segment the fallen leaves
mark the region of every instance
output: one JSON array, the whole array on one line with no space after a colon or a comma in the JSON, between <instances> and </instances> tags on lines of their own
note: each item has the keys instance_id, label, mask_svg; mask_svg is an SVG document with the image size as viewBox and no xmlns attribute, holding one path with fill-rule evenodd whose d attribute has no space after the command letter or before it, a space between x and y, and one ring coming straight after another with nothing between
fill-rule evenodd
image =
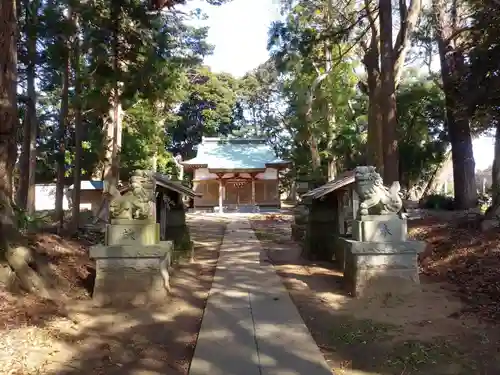
<instances>
[{"instance_id":1,"label":"fallen leaves","mask_svg":"<svg viewBox=\"0 0 500 375\"><path fill-rule=\"evenodd\" d=\"M85 239L65 238L54 234L46 233L31 234L27 236L28 241L33 250L46 258L55 277L58 290L62 299L77 300L90 300L90 292L87 284L95 265L88 257L88 246L100 240L99 234L88 233L80 235ZM0 331L26 325L39 325L45 320L61 314L60 308L52 302L27 293L13 294L0 286Z\"/></svg>"},{"instance_id":2,"label":"fallen leaves","mask_svg":"<svg viewBox=\"0 0 500 375\"><path fill-rule=\"evenodd\" d=\"M500 321L500 306L498 302L500 298L500 231L481 232L478 228L477 218L461 217L444 222L433 218L410 221L410 234L413 238L426 241L428 245L426 251L420 255L420 264L422 273L432 278L448 281L459 295L466 303L468 307L462 312L472 312L484 319L490 321Z\"/></svg>"}]
</instances>

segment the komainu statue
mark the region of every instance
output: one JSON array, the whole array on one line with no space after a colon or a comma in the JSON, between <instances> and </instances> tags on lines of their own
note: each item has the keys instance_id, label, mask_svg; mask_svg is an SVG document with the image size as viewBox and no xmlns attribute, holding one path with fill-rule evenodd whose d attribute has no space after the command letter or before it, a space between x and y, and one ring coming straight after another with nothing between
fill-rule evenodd
<instances>
[{"instance_id":1,"label":"komainu statue","mask_svg":"<svg viewBox=\"0 0 500 375\"><path fill-rule=\"evenodd\" d=\"M110 204L110 219L132 219L143 220L152 217L153 213L152 206L155 196L155 183L153 177L153 173L149 171L137 170L132 173L130 180L130 190L122 196L115 188Z\"/></svg>"},{"instance_id":2,"label":"komainu statue","mask_svg":"<svg viewBox=\"0 0 500 375\"><path fill-rule=\"evenodd\" d=\"M379 173L376 172L376 168L372 166L360 166L355 168L355 189L360 199L359 216L370 215L396 214L400 212L403 206L402 200L400 194L400 184L396 180L389 188L383 185L383 181Z\"/></svg>"}]
</instances>

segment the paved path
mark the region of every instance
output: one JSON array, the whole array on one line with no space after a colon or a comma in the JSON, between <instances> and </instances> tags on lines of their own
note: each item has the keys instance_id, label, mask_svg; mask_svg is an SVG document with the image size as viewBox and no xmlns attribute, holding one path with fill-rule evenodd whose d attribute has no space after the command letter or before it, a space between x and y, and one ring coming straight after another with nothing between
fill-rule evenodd
<instances>
[{"instance_id":1,"label":"paved path","mask_svg":"<svg viewBox=\"0 0 500 375\"><path fill-rule=\"evenodd\" d=\"M228 225L221 249L213 284L205 311L189 375L327 375L332 373L319 349L316 345L279 277L267 261L260 244L250 226L248 219L241 217L234 217L232 222Z\"/></svg>"}]
</instances>

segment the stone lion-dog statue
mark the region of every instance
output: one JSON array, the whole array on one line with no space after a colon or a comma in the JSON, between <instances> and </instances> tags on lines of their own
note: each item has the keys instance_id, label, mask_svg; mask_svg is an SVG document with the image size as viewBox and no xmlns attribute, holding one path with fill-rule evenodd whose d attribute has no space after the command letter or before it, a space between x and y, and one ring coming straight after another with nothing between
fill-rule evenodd
<instances>
[{"instance_id":1,"label":"stone lion-dog statue","mask_svg":"<svg viewBox=\"0 0 500 375\"><path fill-rule=\"evenodd\" d=\"M355 181L355 189L360 199L359 215L362 216L371 214L374 215L397 214L401 211L403 204L400 194L400 185L397 180L389 187L384 186L383 180L380 175L373 166L359 166L354 169Z\"/></svg>"},{"instance_id":2,"label":"stone lion-dog statue","mask_svg":"<svg viewBox=\"0 0 500 375\"><path fill-rule=\"evenodd\" d=\"M122 196L116 188L112 195L113 196L110 202L110 217L114 219L131 219L142 220L150 218L153 214L152 209L152 202L154 201L155 193L155 184L152 171L135 170L130 178L130 190Z\"/></svg>"}]
</instances>

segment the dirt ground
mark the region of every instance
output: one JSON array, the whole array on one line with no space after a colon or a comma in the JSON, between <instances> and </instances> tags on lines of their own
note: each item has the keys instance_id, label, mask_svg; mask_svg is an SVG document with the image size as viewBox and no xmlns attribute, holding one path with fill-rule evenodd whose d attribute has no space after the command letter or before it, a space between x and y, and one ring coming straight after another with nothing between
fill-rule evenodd
<instances>
[{"instance_id":1,"label":"dirt ground","mask_svg":"<svg viewBox=\"0 0 500 375\"><path fill-rule=\"evenodd\" d=\"M443 268L439 268L457 249L448 239L456 237L456 228L448 228L453 234L443 232L443 225L435 221L425 222L419 221L412 224L412 234L430 243L423 260L421 279L423 285L404 297L397 296L390 293L372 298L353 299L344 293L342 287L342 274L330 263L312 263L301 259L299 246L291 240L290 225L292 217L288 215L255 215L252 219L252 225L292 297L312 335L336 374L363 375L408 375L413 374L448 375L491 375L500 373L500 329L496 322L487 319L465 299L460 291L460 284L453 283L454 279L443 276ZM461 262L456 262L457 266L453 269L448 263L447 272L455 275ZM437 233L438 227L441 238L439 242ZM447 255L438 244L447 249ZM469 290L469 296L477 293ZM459 241L466 248L472 248Z\"/></svg>"},{"instance_id":2,"label":"dirt ground","mask_svg":"<svg viewBox=\"0 0 500 375\"><path fill-rule=\"evenodd\" d=\"M195 263L179 265L171 278L172 294L166 305L155 309L123 308L97 308L92 306L89 292L95 272L94 265L88 258L88 246L97 240L93 238L64 239L50 234L33 236L33 245L38 251L47 255L62 284L61 293L67 297L69 315L62 317L57 308L30 296L19 297L0 290L0 375L68 375L111 374L130 375L187 374L194 349L226 224L215 217L206 218L198 216L187 218L195 246Z\"/></svg>"}]
</instances>

